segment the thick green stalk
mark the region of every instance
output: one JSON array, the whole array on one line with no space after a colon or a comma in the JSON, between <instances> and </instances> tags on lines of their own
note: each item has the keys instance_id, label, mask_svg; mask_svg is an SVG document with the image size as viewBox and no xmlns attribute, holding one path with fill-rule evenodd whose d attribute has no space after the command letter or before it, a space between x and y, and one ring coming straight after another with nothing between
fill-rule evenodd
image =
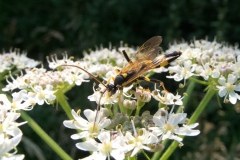
<instances>
[{"instance_id":1,"label":"thick green stalk","mask_svg":"<svg viewBox=\"0 0 240 160\"><path fill-rule=\"evenodd\" d=\"M196 121L199 117L211 99L214 94L215 94L215 90L213 88L209 87L207 92L206 94L198 106L196 110L195 110L188 123L189 124L195 123ZM179 143L177 141L173 141L172 143L164 153L161 158L161 160L167 160L172 154L177 147L178 147ZM183 136L182 138L184 138Z\"/></svg>"},{"instance_id":2,"label":"thick green stalk","mask_svg":"<svg viewBox=\"0 0 240 160\"><path fill-rule=\"evenodd\" d=\"M47 133L43 131L41 127L29 116L25 113L27 112L21 111L21 117L28 122L27 124L44 140L59 156L60 157L62 158L60 159L68 160L72 160L72 159L58 144L53 140L52 139Z\"/></svg>"},{"instance_id":3,"label":"thick green stalk","mask_svg":"<svg viewBox=\"0 0 240 160\"><path fill-rule=\"evenodd\" d=\"M73 117L71 113L71 108L68 103L67 100L67 99L64 94L63 92L58 92L57 94L56 92L56 97L57 101L62 107L65 112L69 118L69 119L73 119Z\"/></svg>"}]
</instances>

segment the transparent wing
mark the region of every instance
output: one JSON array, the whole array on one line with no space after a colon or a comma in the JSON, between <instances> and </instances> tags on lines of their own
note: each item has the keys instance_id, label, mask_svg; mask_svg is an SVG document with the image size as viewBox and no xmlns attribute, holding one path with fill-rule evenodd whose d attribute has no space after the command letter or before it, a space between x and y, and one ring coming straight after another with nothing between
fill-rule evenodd
<instances>
[{"instance_id":1,"label":"transparent wing","mask_svg":"<svg viewBox=\"0 0 240 160\"><path fill-rule=\"evenodd\" d=\"M166 60L164 55L156 57L154 60L149 60L143 61L143 63L138 64L138 65L137 69L139 70L135 70L134 69L134 74L131 74L131 76L127 78L129 79L121 85L123 86L126 86L131 83L136 79L138 78L150 70L160 66L161 64L165 62L165 60ZM133 70L129 70L132 71L133 71Z\"/></svg>"},{"instance_id":2,"label":"transparent wing","mask_svg":"<svg viewBox=\"0 0 240 160\"><path fill-rule=\"evenodd\" d=\"M162 37L160 36L157 36L153 37L148 40L138 49L136 53L131 59L133 62L134 63L130 63L120 71L123 73L126 73L127 71L132 70L139 71L143 65L141 64L144 64L148 62L148 61L152 61L159 55L160 49L159 45L160 45L162 41Z\"/></svg>"},{"instance_id":3,"label":"transparent wing","mask_svg":"<svg viewBox=\"0 0 240 160\"><path fill-rule=\"evenodd\" d=\"M155 36L153 37L148 40L138 49L136 53L133 57L136 61L141 59L148 60L152 60L157 56L159 55L160 49L159 45L160 45L162 41L162 37L160 36Z\"/></svg>"}]
</instances>

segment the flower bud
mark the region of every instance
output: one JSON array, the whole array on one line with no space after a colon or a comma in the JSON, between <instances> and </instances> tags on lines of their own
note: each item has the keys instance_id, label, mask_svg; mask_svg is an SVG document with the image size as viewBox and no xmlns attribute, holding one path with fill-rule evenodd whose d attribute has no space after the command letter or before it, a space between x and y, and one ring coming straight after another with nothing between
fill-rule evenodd
<instances>
[{"instance_id":1,"label":"flower bud","mask_svg":"<svg viewBox=\"0 0 240 160\"><path fill-rule=\"evenodd\" d=\"M137 105L135 100L131 100L125 99L123 102L123 106L128 109L133 110L136 108L136 104Z\"/></svg>"}]
</instances>

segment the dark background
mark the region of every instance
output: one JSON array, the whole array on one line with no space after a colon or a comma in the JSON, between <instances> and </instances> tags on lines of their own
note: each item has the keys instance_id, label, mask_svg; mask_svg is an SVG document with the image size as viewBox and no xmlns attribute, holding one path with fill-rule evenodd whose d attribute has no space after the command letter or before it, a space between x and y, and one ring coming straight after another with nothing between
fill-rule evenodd
<instances>
[{"instance_id":1,"label":"dark background","mask_svg":"<svg viewBox=\"0 0 240 160\"><path fill-rule=\"evenodd\" d=\"M72 55L76 54L81 55L82 51L89 48L93 48L97 45L103 44L107 47L109 42L111 42L116 45L122 40L130 45L139 46L149 38L156 35L163 35L163 47L166 48L169 43L175 40L189 40L209 37L210 40L216 37L219 41L226 41L232 44L240 41L240 29L239 24L240 16L239 11L240 1L236 0L215 0L207 1L181 0L183 1L173 0L168 1L154 0L150 1L144 0L128 0L130 1L104 0L78 0L67 1L61 0L40 0L30 1L24 0L18 1L10 0L6 1L0 0L0 48L7 49L11 47L15 47L28 51L30 57L39 56L39 60L45 60L45 56L54 53L61 53L65 51Z\"/></svg>"},{"instance_id":2,"label":"dark background","mask_svg":"<svg viewBox=\"0 0 240 160\"><path fill-rule=\"evenodd\" d=\"M220 42L224 41L230 44L239 43L240 39L240 0L211 0L207 1L181 0L171 0L167 1L157 0L130 0L126 1L110 0L72 0L68 1L60 0L37 0L33 1L23 0L19 1L11 0L0 0L0 48L8 51L9 48L19 48L27 51L29 57L46 62L46 56L55 53L60 54L66 51L71 55L81 57L83 51L101 44L107 47L110 41L113 45L119 45L120 40L136 47L140 45L152 36L159 35L163 36L163 41L162 45L163 49L167 49L170 42L184 40L203 39L207 38L212 41L215 37ZM218 153L223 157L228 159L236 156L238 143L239 137L236 133L240 133L238 125L240 120L239 113L234 112L238 106L220 107L218 103L213 103L210 109L206 110L206 115L199 121L203 124L201 129L204 129L206 123L214 124L212 132L202 133L202 137L193 138L189 138L184 147L176 152L172 158L179 159L185 159L199 153L200 158L206 156L206 159L212 159L213 153ZM75 149L74 142L69 137L74 131L66 133L70 131L62 126L62 121L67 118L59 107L41 106L34 109L30 114L64 149L68 153L75 159L84 157L80 151ZM59 159L51 149L33 132L25 125L22 127L25 137L31 139L32 143L37 145L47 159ZM77 99L73 101L72 106L77 106L80 100L82 104L87 103L87 96L83 97L76 97L79 92L86 91L88 87L82 86L72 91L68 96L70 100ZM27 145L20 144L19 153L25 153L28 160L33 158L27 148L31 146L28 142ZM214 140L218 137L227 149L224 152L221 147L210 151L208 147L213 148L214 145L219 146ZM231 130L232 135L224 134L224 137L219 136L218 131L221 126L226 126L226 130ZM198 92L202 92L201 86ZM196 97L202 96L196 93ZM92 94L92 90L88 93Z\"/></svg>"}]
</instances>

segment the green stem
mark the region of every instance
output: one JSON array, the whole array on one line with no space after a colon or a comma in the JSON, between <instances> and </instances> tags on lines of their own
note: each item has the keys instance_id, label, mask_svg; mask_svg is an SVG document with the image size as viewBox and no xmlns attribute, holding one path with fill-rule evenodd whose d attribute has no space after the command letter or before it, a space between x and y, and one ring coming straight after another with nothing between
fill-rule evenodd
<instances>
[{"instance_id":1,"label":"green stem","mask_svg":"<svg viewBox=\"0 0 240 160\"><path fill-rule=\"evenodd\" d=\"M29 116L25 113L27 112L21 111L21 116L24 120L28 122L28 124L42 139L57 153L61 159L68 160L72 160L72 159L58 144L53 140L51 138L47 133L43 131L41 127Z\"/></svg>"},{"instance_id":2,"label":"green stem","mask_svg":"<svg viewBox=\"0 0 240 160\"><path fill-rule=\"evenodd\" d=\"M144 106L145 102L137 101L137 106L135 115L138 116L142 107Z\"/></svg>"},{"instance_id":3,"label":"green stem","mask_svg":"<svg viewBox=\"0 0 240 160\"><path fill-rule=\"evenodd\" d=\"M191 98L190 94L191 95L194 89L196 83L194 81L190 81L190 84L188 86L186 91L187 95L188 96L184 97L183 102L183 106L186 106L189 101L190 97ZM161 155L163 150L155 153L154 153L153 157L150 159L154 160L158 160ZM170 140L166 140L161 143L165 146L166 146L169 141ZM178 113L182 110L181 107L178 107L177 113Z\"/></svg>"},{"instance_id":4,"label":"green stem","mask_svg":"<svg viewBox=\"0 0 240 160\"><path fill-rule=\"evenodd\" d=\"M137 160L136 156L130 157L131 156L127 157L127 160ZM125 157L125 159L126 159L126 158Z\"/></svg>"},{"instance_id":5,"label":"green stem","mask_svg":"<svg viewBox=\"0 0 240 160\"><path fill-rule=\"evenodd\" d=\"M205 81L200 80L192 77L188 78L192 81L196 82L203 85L209 85L209 83Z\"/></svg>"},{"instance_id":6,"label":"green stem","mask_svg":"<svg viewBox=\"0 0 240 160\"><path fill-rule=\"evenodd\" d=\"M211 99L214 94L215 94L215 90L213 88L209 87L207 92L206 94L198 106L196 110L195 110L188 123L189 124L195 123L196 121L199 117ZM161 160L167 160L172 154L179 144L177 141L173 141L172 143L164 153L161 158ZM183 136L182 138L184 138Z\"/></svg>"},{"instance_id":7,"label":"green stem","mask_svg":"<svg viewBox=\"0 0 240 160\"><path fill-rule=\"evenodd\" d=\"M71 113L71 108L68 103L67 100L67 99L63 93L62 92L58 92L57 94L56 92L57 101L62 107L65 112L69 118L69 119L73 119L73 117Z\"/></svg>"},{"instance_id":8,"label":"green stem","mask_svg":"<svg viewBox=\"0 0 240 160\"><path fill-rule=\"evenodd\" d=\"M190 81L190 85L189 83L187 90L186 91L187 96L184 97L183 102L183 106L185 107L189 101L191 97L193 91L196 84L194 81ZM180 106L177 113L179 113L181 111L180 108Z\"/></svg>"}]
</instances>

